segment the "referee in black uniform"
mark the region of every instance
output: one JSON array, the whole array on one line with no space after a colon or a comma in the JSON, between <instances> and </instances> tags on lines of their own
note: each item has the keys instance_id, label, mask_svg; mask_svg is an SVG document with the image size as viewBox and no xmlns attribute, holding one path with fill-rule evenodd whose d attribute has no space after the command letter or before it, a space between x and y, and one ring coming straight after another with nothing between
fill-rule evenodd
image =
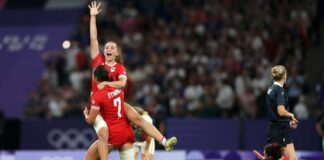
<instances>
[{"instance_id":1,"label":"referee in black uniform","mask_svg":"<svg viewBox=\"0 0 324 160\"><path fill-rule=\"evenodd\" d=\"M289 160L296 160L296 155L294 147L290 134L290 128L297 128L297 124L298 122L293 113L288 112L289 108L288 103L288 99L287 94L283 86L285 84L287 77L287 71L285 67L281 65L277 65L272 68L271 71L272 78L274 81L273 85L269 88L267 92L266 103L266 109L269 121L269 124L267 136L267 144L275 143L280 144L283 148L283 154L289 158Z\"/></svg>"}]
</instances>

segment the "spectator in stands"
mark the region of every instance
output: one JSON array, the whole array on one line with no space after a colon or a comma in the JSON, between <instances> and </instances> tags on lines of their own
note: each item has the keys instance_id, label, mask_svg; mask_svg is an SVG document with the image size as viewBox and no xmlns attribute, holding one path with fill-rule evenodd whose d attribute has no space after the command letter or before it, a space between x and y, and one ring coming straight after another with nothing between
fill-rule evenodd
<instances>
[{"instance_id":1,"label":"spectator in stands","mask_svg":"<svg viewBox=\"0 0 324 160\"><path fill-rule=\"evenodd\" d=\"M309 113L307 105L305 103L305 98L302 94L299 98L299 100L297 104L295 106L293 110L293 111L298 119L308 119L309 117Z\"/></svg>"},{"instance_id":2,"label":"spectator in stands","mask_svg":"<svg viewBox=\"0 0 324 160\"><path fill-rule=\"evenodd\" d=\"M288 93L289 103L290 101L289 106L291 106L293 110L295 106L298 102L298 100L301 95L303 91L305 79L303 75L299 73L298 69L296 64L291 67L291 71L288 73L291 73L288 78L287 81Z\"/></svg>"}]
</instances>

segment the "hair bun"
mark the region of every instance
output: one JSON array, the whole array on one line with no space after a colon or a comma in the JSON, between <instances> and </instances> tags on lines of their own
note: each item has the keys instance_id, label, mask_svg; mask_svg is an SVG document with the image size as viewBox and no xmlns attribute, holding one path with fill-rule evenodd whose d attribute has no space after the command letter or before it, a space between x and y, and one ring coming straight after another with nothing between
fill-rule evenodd
<instances>
[{"instance_id":1,"label":"hair bun","mask_svg":"<svg viewBox=\"0 0 324 160\"><path fill-rule=\"evenodd\" d=\"M273 79L273 80L278 81L282 79L286 72L286 68L284 66L280 65L278 65L274 66L271 70L271 75Z\"/></svg>"}]
</instances>

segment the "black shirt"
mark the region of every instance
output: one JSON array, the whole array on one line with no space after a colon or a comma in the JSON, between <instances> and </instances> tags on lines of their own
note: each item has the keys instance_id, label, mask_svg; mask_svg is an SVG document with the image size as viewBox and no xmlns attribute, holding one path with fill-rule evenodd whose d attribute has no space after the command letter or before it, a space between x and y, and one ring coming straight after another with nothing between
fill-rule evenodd
<instances>
[{"instance_id":1,"label":"black shirt","mask_svg":"<svg viewBox=\"0 0 324 160\"><path fill-rule=\"evenodd\" d=\"M275 123L287 123L289 122L289 118L287 117L280 116L277 111L277 107L280 105L283 105L287 111L289 110L288 99L288 97L286 91L282 87L277 84L273 84L268 90L267 92L266 101L266 110L268 117L269 121Z\"/></svg>"}]
</instances>

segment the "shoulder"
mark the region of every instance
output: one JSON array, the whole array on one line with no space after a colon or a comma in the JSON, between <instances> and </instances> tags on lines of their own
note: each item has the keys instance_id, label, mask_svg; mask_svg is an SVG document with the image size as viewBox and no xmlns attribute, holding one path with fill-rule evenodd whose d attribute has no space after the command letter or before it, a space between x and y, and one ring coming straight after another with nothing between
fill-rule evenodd
<instances>
[{"instance_id":1,"label":"shoulder","mask_svg":"<svg viewBox=\"0 0 324 160\"><path fill-rule=\"evenodd\" d=\"M119 63L118 63L114 66L117 68L121 69L125 69L125 66Z\"/></svg>"},{"instance_id":2,"label":"shoulder","mask_svg":"<svg viewBox=\"0 0 324 160\"><path fill-rule=\"evenodd\" d=\"M115 67L116 67L117 72L121 75L127 76L125 75L127 75L126 70L126 68L121 64L117 63Z\"/></svg>"},{"instance_id":3,"label":"shoulder","mask_svg":"<svg viewBox=\"0 0 324 160\"><path fill-rule=\"evenodd\" d=\"M279 93L283 95L284 95L286 91L285 90L285 89L281 87L276 87L278 88L277 91Z\"/></svg>"},{"instance_id":4,"label":"shoulder","mask_svg":"<svg viewBox=\"0 0 324 160\"><path fill-rule=\"evenodd\" d=\"M97 66L102 64L103 62L104 64L104 58L102 54L100 53L102 52L99 52L96 57L92 59L92 67L97 67Z\"/></svg>"},{"instance_id":5,"label":"shoulder","mask_svg":"<svg viewBox=\"0 0 324 160\"><path fill-rule=\"evenodd\" d=\"M276 91L276 87L273 85L269 87L267 91L268 96L269 95L273 95Z\"/></svg>"},{"instance_id":6,"label":"shoulder","mask_svg":"<svg viewBox=\"0 0 324 160\"><path fill-rule=\"evenodd\" d=\"M101 97L99 92L95 92L91 97L91 104L94 105L99 105L101 102Z\"/></svg>"},{"instance_id":7,"label":"shoulder","mask_svg":"<svg viewBox=\"0 0 324 160\"><path fill-rule=\"evenodd\" d=\"M93 94L93 98L99 98L103 96L106 91L104 90L100 90L98 91Z\"/></svg>"},{"instance_id":8,"label":"shoulder","mask_svg":"<svg viewBox=\"0 0 324 160\"><path fill-rule=\"evenodd\" d=\"M94 59L93 57L93 60L104 60L104 57L102 53L100 52L99 51L97 55Z\"/></svg>"},{"instance_id":9,"label":"shoulder","mask_svg":"<svg viewBox=\"0 0 324 160\"><path fill-rule=\"evenodd\" d=\"M280 87L275 85L273 85L270 87L269 88L267 92L268 95L271 96L275 96L276 97L281 94L284 93L282 89L284 89Z\"/></svg>"},{"instance_id":10,"label":"shoulder","mask_svg":"<svg viewBox=\"0 0 324 160\"><path fill-rule=\"evenodd\" d=\"M98 96L99 95L99 91L95 92L94 92L91 97L93 98Z\"/></svg>"}]
</instances>

